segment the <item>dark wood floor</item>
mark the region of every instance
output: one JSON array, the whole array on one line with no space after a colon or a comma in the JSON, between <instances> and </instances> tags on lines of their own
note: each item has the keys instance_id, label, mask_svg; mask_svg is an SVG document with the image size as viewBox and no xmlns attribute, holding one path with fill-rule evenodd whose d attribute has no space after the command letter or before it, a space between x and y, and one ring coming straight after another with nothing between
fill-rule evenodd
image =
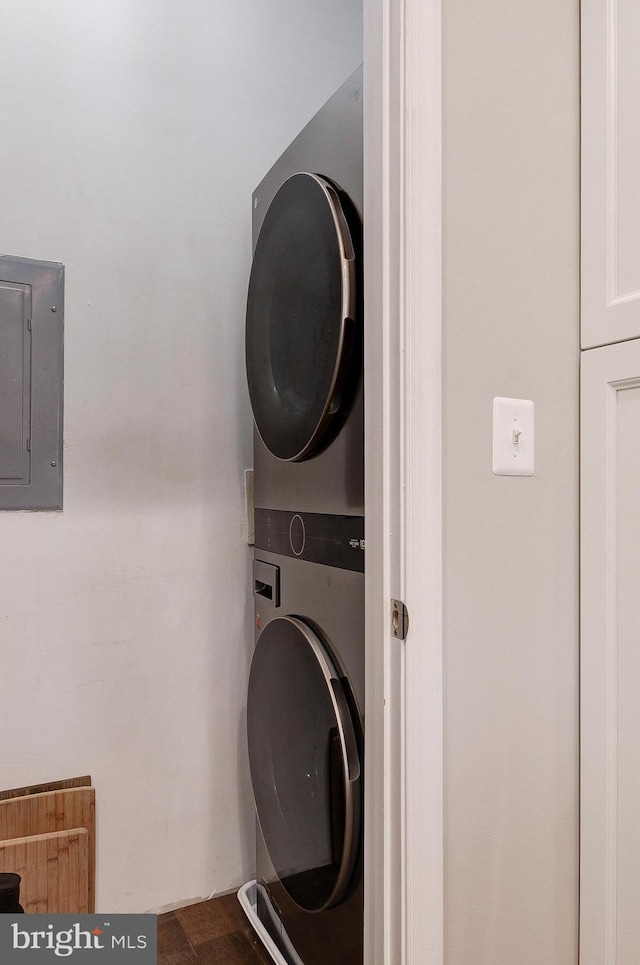
<instances>
[{"instance_id":1,"label":"dark wood floor","mask_svg":"<svg viewBox=\"0 0 640 965\"><path fill-rule=\"evenodd\" d=\"M158 917L158 965L257 965L274 965L271 957L264 951L239 904L236 895L232 894L198 903Z\"/></svg>"}]
</instances>

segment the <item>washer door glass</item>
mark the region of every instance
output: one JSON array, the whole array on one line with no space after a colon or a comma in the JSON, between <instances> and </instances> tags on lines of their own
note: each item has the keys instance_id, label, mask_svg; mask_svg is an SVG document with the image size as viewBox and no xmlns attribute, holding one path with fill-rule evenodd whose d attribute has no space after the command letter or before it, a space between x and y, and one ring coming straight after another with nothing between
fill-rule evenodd
<instances>
[{"instance_id":1,"label":"washer door glass","mask_svg":"<svg viewBox=\"0 0 640 965\"><path fill-rule=\"evenodd\" d=\"M248 697L248 733L250 769L259 823L274 869L291 898L307 911L318 911L340 902L353 878L359 848L361 813L361 769L353 717L335 666L317 634L302 621L292 616L270 621L259 637L251 667Z\"/></svg>"},{"instance_id":2,"label":"washer door glass","mask_svg":"<svg viewBox=\"0 0 640 965\"><path fill-rule=\"evenodd\" d=\"M309 457L325 445L339 427L350 398L349 388L359 373L351 370L357 355L355 257L352 237L338 192L327 180L315 175L300 172L287 180L277 192L266 214L255 249L248 293L246 332L246 359L248 383L256 426L268 450L283 460L297 461Z\"/></svg>"}]
</instances>

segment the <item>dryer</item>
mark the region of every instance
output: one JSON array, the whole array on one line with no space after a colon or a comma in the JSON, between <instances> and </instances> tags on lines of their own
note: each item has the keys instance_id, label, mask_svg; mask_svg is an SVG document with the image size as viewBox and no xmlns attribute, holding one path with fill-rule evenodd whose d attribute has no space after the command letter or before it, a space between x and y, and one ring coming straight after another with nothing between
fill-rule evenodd
<instances>
[{"instance_id":1,"label":"dryer","mask_svg":"<svg viewBox=\"0 0 640 965\"><path fill-rule=\"evenodd\" d=\"M364 515L363 478L362 303L361 265L363 186L362 153L362 67L348 79L289 146L253 193L253 233L254 249L247 304L246 337L246 365L254 422L254 499L256 507L323 514Z\"/></svg>"},{"instance_id":2,"label":"dryer","mask_svg":"<svg viewBox=\"0 0 640 965\"><path fill-rule=\"evenodd\" d=\"M306 560L297 556L291 547L285 555L264 550L267 519L254 555L256 646L251 668L247 703L249 760L258 821L257 871L259 916L287 961L307 965L363 965L362 821L363 817L364 581L360 518L327 516L305 543ZM309 520L304 513L271 513L270 526L281 533Z\"/></svg>"}]
</instances>

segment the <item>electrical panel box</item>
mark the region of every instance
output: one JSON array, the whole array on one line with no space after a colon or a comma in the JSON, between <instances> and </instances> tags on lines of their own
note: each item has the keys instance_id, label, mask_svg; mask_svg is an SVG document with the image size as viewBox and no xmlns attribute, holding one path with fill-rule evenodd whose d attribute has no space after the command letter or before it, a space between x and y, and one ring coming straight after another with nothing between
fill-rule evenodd
<instances>
[{"instance_id":1,"label":"electrical panel box","mask_svg":"<svg viewBox=\"0 0 640 965\"><path fill-rule=\"evenodd\" d=\"M62 510L63 321L64 315L64 269L62 264L0 255L0 510Z\"/></svg>"}]
</instances>

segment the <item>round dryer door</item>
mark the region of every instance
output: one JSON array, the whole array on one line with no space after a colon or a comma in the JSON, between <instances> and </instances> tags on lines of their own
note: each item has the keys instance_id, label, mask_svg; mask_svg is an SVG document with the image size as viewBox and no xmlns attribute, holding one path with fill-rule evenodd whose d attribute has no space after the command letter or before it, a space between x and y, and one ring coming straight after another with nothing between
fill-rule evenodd
<instances>
[{"instance_id":1,"label":"round dryer door","mask_svg":"<svg viewBox=\"0 0 640 965\"><path fill-rule=\"evenodd\" d=\"M338 192L328 181L316 175L301 172L288 179L276 194L266 214L255 249L248 293L246 332L246 361L249 390L256 426L263 441L272 454L283 460L300 461L322 449L333 437L349 404L353 381L359 377L354 364L358 354L356 324L356 261L351 233Z\"/></svg>"},{"instance_id":2,"label":"round dryer door","mask_svg":"<svg viewBox=\"0 0 640 965\"><path fill-rule=\"evenodd\" d=\"M356 865L360 842L361 820L361 767L353 715L333 662L318 635L299 618L287 617L271 621L260 634L251 667L248 697L248 733L250 769L259 823L274 870L292 899L306 911L319 911L338 903L347 891Z\"/></svg>"}]
</instances>

